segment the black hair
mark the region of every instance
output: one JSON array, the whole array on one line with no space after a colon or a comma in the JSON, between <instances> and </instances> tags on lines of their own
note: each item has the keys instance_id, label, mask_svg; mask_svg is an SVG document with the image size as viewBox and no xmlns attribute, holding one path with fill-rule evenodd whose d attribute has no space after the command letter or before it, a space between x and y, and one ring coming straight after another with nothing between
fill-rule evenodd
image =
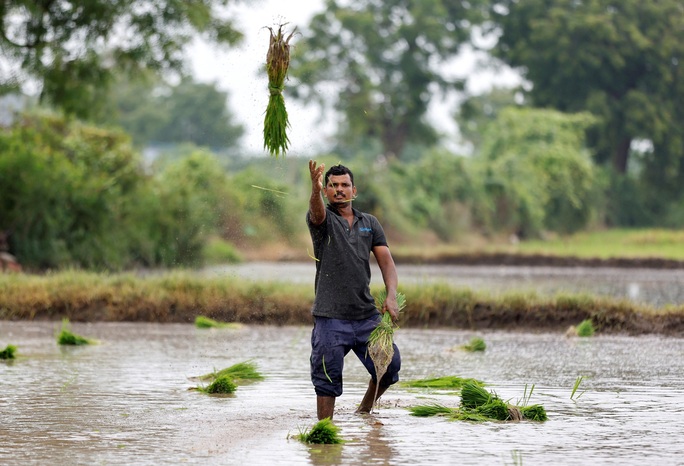
<instances>
[{"instance_id":1,"label":"black hair","mask_svg":"<svg viewBox=\"0 0 684 466\"><path fill-rule=\"evenodd\" d=\"M353 187L354 185L354 177L352 171L348 168L340 164L332 166L328 169L325 175L325 182L327 186L329 180L329 176L339 176L347 174L349 175Z\"/></svg>"}]
</instances>

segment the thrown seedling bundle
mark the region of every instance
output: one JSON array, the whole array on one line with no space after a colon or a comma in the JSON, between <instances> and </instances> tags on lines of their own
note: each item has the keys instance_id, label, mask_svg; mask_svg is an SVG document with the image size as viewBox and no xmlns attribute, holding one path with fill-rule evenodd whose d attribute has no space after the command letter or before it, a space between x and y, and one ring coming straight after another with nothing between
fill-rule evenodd
<instances>
[{"instance_id":1,"label":"thrown seedling bundle","mask_svg":"<svg viewBox=\"0 0 684 466\"><path fill-rule=\"evenodd\" d=\"M237 389L238 385L249 382L261 380L265 377L257 370L256 364L251 361L240 362L227 368L197 377L200 381L211 381L207 387L199 386L190 389L210 394L233 394Z\"/></svg>"},{"instance_id":2,"label":"thrown seedling bundle","mask_svg":"<svg viewBox=\"0 0 684 466\"><path fill-rule=\"evenodd\" d=\"M380 322L370 335L368 341L368 353L374 365L376 374L376 391L373 406L377 400L377 395L381 380L393 358L394 354L393 338L396 325L395 325L389 312L383 313ZM381 311L387 296L386 290L382 290L375 298L377 308ZM401 293L397 293L396 298L399 311L403 310L406 304L406 297Z\"/></svg>"},{"instance_id":3,"label":"thrown seedling bundle","mask_svg":"<svg viewBox=\"0 0 684 466\"><path fill-rule=\"evenodd\" d=\"M470 352L481 352L485 351L486 347L486 343L484 341L481 337L473 337L467 344L461 345L460 349Z\"/></svg>"},{"instance_id":4,"label":"thrown seedling bundle","mask_svg":"<svg viewBox=\"0 0 684 466\"><path fill-rule=\"evenodd\" d=\"M526 386L522 402L520 406L513 405L506 402L493 393L489 392L476 383L466 382L461 389L461 405L457 408L452 408L435 403L410 407L411 415L423 417L439 415L446 415L453 419L481 422L488 421L512 421L529 420L542 422L547 420L546 410L540 405L527 405L535 386L528 391Z\"/></svg>"},{"instance_id":5,"label":"thrown seedling bundle","mask_svg":"<svg viewBox=\"0 0 684 466\"><path fill-rule=\"evenodd\" d=\"M69 320L65 318L62 321L62 325L61 330L57 337L57 343L60 345L71 345L75 346L96 344L97 340L92 339L88 338L75 334L71 332Z\"/></svg>"},{"instance_id":6,"label":"thrown seedling bundle","mask_svg":"<svg viewBox=\"0 0 684 466\"><path fill-rule=\"evenodd\" d=\"M287 129L290 125L283 95L284 85L290 62L290 41L295 32L295 29L286 37L283 31L283 24L276 30L269 27L270 35L269 47L267 55L266 65L269 81L268 88L270 94L264 121L264 148L268 150L271 155L277 158L282 152L283 156L289 147L289 139L287 135Z\"/></svg>"},{"instance_id":7,"label":"thrown seedling bundle","mask_svg":"<svg viewBox=\"0 0 684 466\"><path fill-rule=\"evenodd\" d=\"M415 388L438 389L461 389L465 383L470 382L479 385L484 385L484 382L471 378L463 378L456 376L446 376L442 377L422 379L400 382L400 385L404 387Z\"/></svg>"},{"instance_id":8,"label":"thrown seedling bundle","mask_svg":"<svg viewBox=\"0 0 684 466\"><path fill-rule=\"evenodd\" d=\"M240 324L228 322L223 322L204 316L200 315L195 318L195 326L202 329L217 328L239 328Z\"/></svg>"},{"instance_id":9,"label":"thrown seedling bundle","mask_svg":"<svg viewBox=\"0 0 684 466\"><path fill-rule=\"evenodd\" d=\"M16 355L15 354L17 349L18 348L14 345L9 344L4 350L0 351L0 360L3 359L9 360L11 359L15 359Z\"/></svg>"},{"instance_id":10,"label":"thrown seedling bundle","mask_svg":"<svg viewBox=\"0 0 684 466\"><path fill-rule=\"evenodd\" d=\"M316 423L310 430L302 432L296 436L301 442L312 444L338 444L343 443L343 439L339 436L339 427L332 423L331 418L324 418Z\"/></svg>"}]
</instances>

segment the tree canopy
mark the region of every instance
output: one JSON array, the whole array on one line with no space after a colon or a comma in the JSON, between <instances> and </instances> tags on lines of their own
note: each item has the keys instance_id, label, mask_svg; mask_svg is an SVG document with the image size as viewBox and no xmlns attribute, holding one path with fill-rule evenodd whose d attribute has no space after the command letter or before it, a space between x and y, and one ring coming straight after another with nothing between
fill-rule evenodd
<instances>
[{"instance_id":1,"label":"tree canopy","mask_svg":"<svg viewBox=\"0 0 684 466\"><path fill-rule=\"evenodd\" d=\"M680 104L684 99L684 81L681 68L684 55L684 4L678 0L645 1L639 0L525 0L502 0L493 2L491 16L493 28L500 36L493 52L510 65L519 69L533 86L529 93L533 106L552 107L565 112L589 111L600 118L602 122L589 133L599 161L610 161L618 172L627 173L633 140L646 140L652 142L653 150L645 156L647 168L656 172L661 185L681 186L684 173L684 112Z\"/></svg>"},{"instance_id":2,"label":"tree canopy","mask_svg":"<svg viewBox=\"0 0 684 466\"><path fill-rule=\"evenodd\" d=\"M184 48L194 35L201 35L212 42L232 44L241 39L241 35L221 8L229 4L230 0L108 0L71 1L67 0L6 0L0 4L0 50L2 54L0 70L0 91L17 90L31 81L39 84L41 99L63 109L66 113L86 118L98 110L102 92L109 84L114 72L137 72L145 68L157 72L183 69Z\"/></svg>"},{"instance_id":3,"label":"tree canopy","mask_svg":"<svg viewBox=\"0 0 684 466\"><path fill-rule=\"evenodd\" d=\"M459 89L463 84L457 79L447 79L439 66L459 52L461 45L468 41L471 27L479 18L478 2L435 0L410 1L406 0L371 0L351 2L336 0L326 0L324 11L314 16L302 39L297 41L290 74L300 82L292 87L300 98L326 100L330 96L318 94L321 84L331 83L339 93L333 104L344 117L342 136L347 140L373 138L380 141L386 158L400 158L408 141L429 145L437 141L436 131L426 121L426 112L435 92L439 90Z\"/></svg>"}]
</instances>

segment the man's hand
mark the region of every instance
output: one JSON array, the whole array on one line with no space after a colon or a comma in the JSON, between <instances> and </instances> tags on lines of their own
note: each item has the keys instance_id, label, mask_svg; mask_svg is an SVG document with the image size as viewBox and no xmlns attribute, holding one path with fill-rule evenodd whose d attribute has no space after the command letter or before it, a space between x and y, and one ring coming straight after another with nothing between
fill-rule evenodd
<instances>
[{"instance_id":1,"label":"man's hand","mask_svg":"<svg viewBox=\"0 0 684 466\"><path fill-rule=\"evenodd\" d=\"M398 305L396 297L396 293L388 293L383 305L382 313L389 312L393 322L397 323L399 316L399 312Z\"/></svg>"},{"instance_id":2,"label":"man's hand","mask_svg":"<svg viewBox=\"0 0 684 466\"><path fill-rule=\"evenodd\" d=\"M323 189L323 177L325 166L322 162L317 168L317 164L314 160L309 160L309 167L312 184L312 193L316 194L320 193Z\"/></svg>"}]
</instances>

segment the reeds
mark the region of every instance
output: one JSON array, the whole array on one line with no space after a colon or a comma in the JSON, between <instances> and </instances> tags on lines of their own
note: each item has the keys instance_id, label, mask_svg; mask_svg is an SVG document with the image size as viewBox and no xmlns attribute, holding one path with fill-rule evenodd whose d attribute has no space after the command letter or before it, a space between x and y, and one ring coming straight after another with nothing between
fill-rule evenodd
<instances>
[{"instance_id":1,"label":"reeds","mask_svg":"<svg viewBox=\"0 0 684 466\"><path fill-rule=\"evenodd\" d=\"M373 405L377 400L377 394L380 386L380 382L393 358L394 354L393 337L396 325L393 321L389 312L384 312L380 322L376 328L372 331L369 337L367 351L373 362L376 374L376 391ZM375 298L377 308L381 312L387 296L385 290L381 290ZM398 292L396 297L399 313L406 305L406 299L404 295Z\"/></svg>"},{"instance_id":2,"label":"reeds","mask_svg":"<svg viewBox=\"0 0 684 466\"><path fill-rule=\"evenodd\" d=\"M8 344L4 350L0 351L0 360L6 360L15 359L16 357L17 346L10 344Z\"/></svg>"},{"instance_id":3,"label":"reeds","mask_svg":"<svg viewBox=\"0 0 684 466\"><path fill-rule=\"evenodd\" d=\"M303 432L296 436L301 442L312 444L339 444L344 442L339 433L340 428L334 424L332 422L330 418L324 418L316 423L311 429Z\"/></svg>"},{"instance_id":4,"label":"reeds","mask_svg":"<svg viewBox=\"0 0 684 466\"><path fill-rule=\"evenodd\" d=\"M60 345L70 345L74 346L89 345L96 344L97 340L92 339L88 338L75 334L71 332L69 320L65 318L66 319L62 319L62 325L60 333L57 336L57 343Z\"/></svg>"},{"instance_id":5,"label":"reeds","mask_svg":"<svg viewBox=\"0 0 684 466\"><path fill-rule=\"evenodd\" d=\"M287 129L289 125L289 120L282 93L284 89L284 82L287 76L290 60L290 41L296 31L294 30L286 37L282 30L284 25L280 25L276 31L269 27L270 35L266 64L269 82L268 87L270 94L264 121L264 148L268 150L271 155L277 158L281 153L285 155L289 145L289 139L287 135Z\"/></svg>"}]
</instances>

